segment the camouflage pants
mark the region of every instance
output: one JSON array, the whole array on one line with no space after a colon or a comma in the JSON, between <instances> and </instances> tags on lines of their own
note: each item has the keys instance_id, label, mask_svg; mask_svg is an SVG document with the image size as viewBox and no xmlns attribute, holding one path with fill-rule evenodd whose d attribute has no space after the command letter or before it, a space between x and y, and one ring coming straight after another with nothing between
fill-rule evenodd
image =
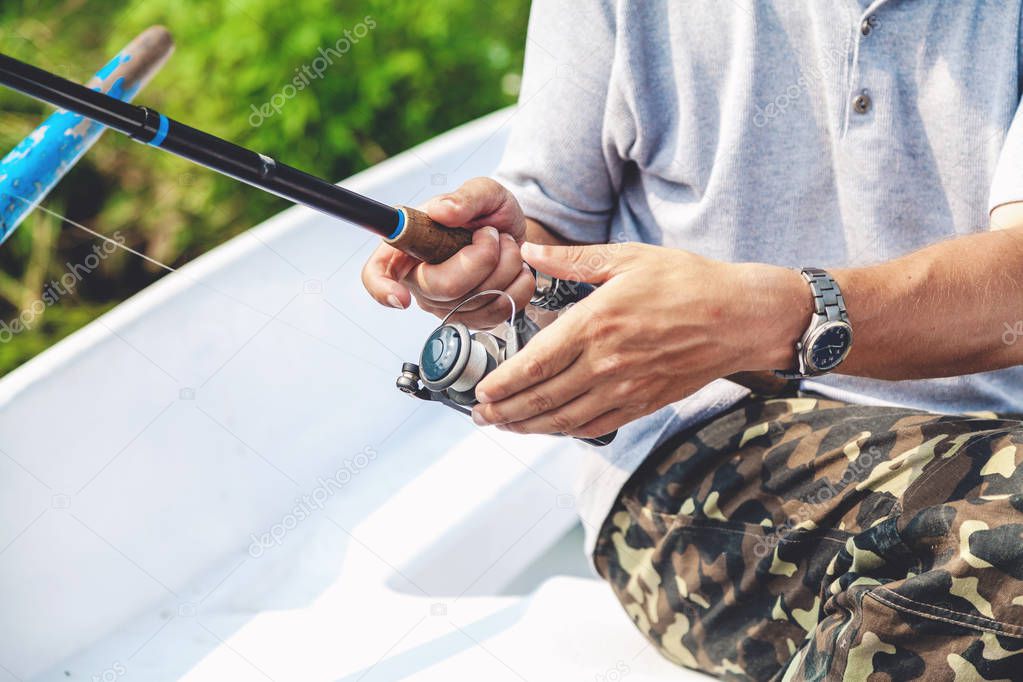
<instances>
[{"instance_id":1,"label":"camouflage pants","mask_svg":"<svg viewBox=\"0 0 1023 682\"><path fill-rule=\"evenodd\" d=\"M707 425L678 436L654 453L628 483L599 535L595 558L598 567L641 632L671 661L730 680L1023 680L1023 422L993 417L950 417L903 409L851 405L810 396L749 400Z\"/></svg>"}]
</instances>

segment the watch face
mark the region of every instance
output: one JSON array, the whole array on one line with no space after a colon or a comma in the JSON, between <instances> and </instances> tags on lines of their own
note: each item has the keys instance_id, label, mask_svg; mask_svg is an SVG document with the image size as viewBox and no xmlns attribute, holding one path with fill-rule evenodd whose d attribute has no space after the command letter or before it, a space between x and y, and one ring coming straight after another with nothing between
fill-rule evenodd
<instances>
[{"instance_id":1,"label":"watch face","mask_svg":"<svg viewBox=\"0 0 1023 682\"><path fill-rule=\"evenodd\" d=\"M850 349L852 341L851 330L847 324L837 323L823 329L813 342L808 358L815 369L820 372L827 372L833 370L844 360Z\"/></svg>"}]
</instances>

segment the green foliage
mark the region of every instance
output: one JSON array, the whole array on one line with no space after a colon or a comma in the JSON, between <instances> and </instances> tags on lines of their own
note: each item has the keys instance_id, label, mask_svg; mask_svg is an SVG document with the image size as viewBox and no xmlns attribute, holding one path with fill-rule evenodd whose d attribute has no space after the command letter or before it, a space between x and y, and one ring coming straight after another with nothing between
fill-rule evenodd
<instances>
[{"instance_id":1,"label":"green foliage","mask_svg":"<svg viewBox=\"0 0 1023 682\"><path fill-rule=\"evenodd\" d=\"M432 0L428 3L410 0L140 0L5 0L0 6L0 44L4 52L82 83L147 25L162 24L170 28L178 46L172 59L137 99L173 117L326 178L342 178L455 126L513 102L515 93L501 91L503 77L520 73L529 0ZM129 246L176 267L284 208L285 202L108 133L63 182L44 205L105 235L121 234ZM46 310L44 323L0 346L1 375L161 276L164 272L131 256L110 259L73 294ZM38 286L88 254L95 239L65 222L41 247L40 236L48 231L47 216L37 211L0 250L0 320L12 320L40 291ZM47 110L23 96L0 91L0 154L13 146L42 120ZM253 113L274 101L281 110L265 117Z\"/></svg>"}]
</instances>

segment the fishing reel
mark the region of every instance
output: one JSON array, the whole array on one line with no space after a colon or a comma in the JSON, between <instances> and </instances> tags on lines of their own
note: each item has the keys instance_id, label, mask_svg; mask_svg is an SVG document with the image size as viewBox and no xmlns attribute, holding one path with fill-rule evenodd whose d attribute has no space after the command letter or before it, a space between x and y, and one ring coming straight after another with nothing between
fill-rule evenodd
<instances>
[{"instance_id":1,"label":"fishing reel","mask_svg":"<svg viewBox=\"0 0 1023 682\"><path fill-rule=\"evenodd\" d=\"M514 300L504 291L488 290L476 294L464 300L448 313L424 344L418 364L404 363L396 384L398 389L419 399L441 403L467 416L471 415L472 407L477 404L475 389L482 380L502 363L512 357L539 331L539 327L522 311L516 311ZM462 323L449 323L449 318L465 305L486 295L504 295L512 302L512 312L505 329L504 338L494 333L483 331L474 332ZM597 446L604 446L612 442L617 432L594 438L579 438L584 442Z\"/></svg>"}]
</instances>

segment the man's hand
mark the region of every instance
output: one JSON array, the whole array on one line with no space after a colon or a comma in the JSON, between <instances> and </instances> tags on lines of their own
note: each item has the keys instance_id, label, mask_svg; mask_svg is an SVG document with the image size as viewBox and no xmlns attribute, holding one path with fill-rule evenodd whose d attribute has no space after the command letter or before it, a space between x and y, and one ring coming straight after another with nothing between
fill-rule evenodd
<instances>
[{"instance_id":1,"label":"man's hand","mask_svg":"<svg viewBox=\"0 0 1023 682\"><path fill-rule=\"evenodd\" d=\"M474 409L473 418L479 424L494 424L516 433L562 433L582 437L597 437L687 396L713 380L737 372L789 367L794 361L794 346L810 318L810 297L799 273L772 265L719 263L684 251L638 244L589 246L543 247L527 244L521 249L525 260L539 270L557 277L602 285L594 293L570 309L482 381L475 392L481 404Z\"/></svg>"},{"instance_id":2,"label":"man's hand","mask_svg":"<svg viewBox=\"0 0 1023 682\"><path fill-rule=\"evenodd\" d=\"M519 248L525 239L526 221L516 200L503 186L487 178L477 178L467 182L453 193L436 197L421 207L432 219L444 225L475 230L472 243L441 264L426 264L384 243L379 246L361 271L363 284L374 299L381 304L403 309L409 307L413 295L421 308L442 318L457 304L477 292L487 290L501 290L511 295L519 310L526 305L534 292L534 278L522 260ZM489 296L481 298L462 307L452 319L477 329L489 328L507 319L510 313L510 302L504 297Z\"/></svg>"}]
</instances>

